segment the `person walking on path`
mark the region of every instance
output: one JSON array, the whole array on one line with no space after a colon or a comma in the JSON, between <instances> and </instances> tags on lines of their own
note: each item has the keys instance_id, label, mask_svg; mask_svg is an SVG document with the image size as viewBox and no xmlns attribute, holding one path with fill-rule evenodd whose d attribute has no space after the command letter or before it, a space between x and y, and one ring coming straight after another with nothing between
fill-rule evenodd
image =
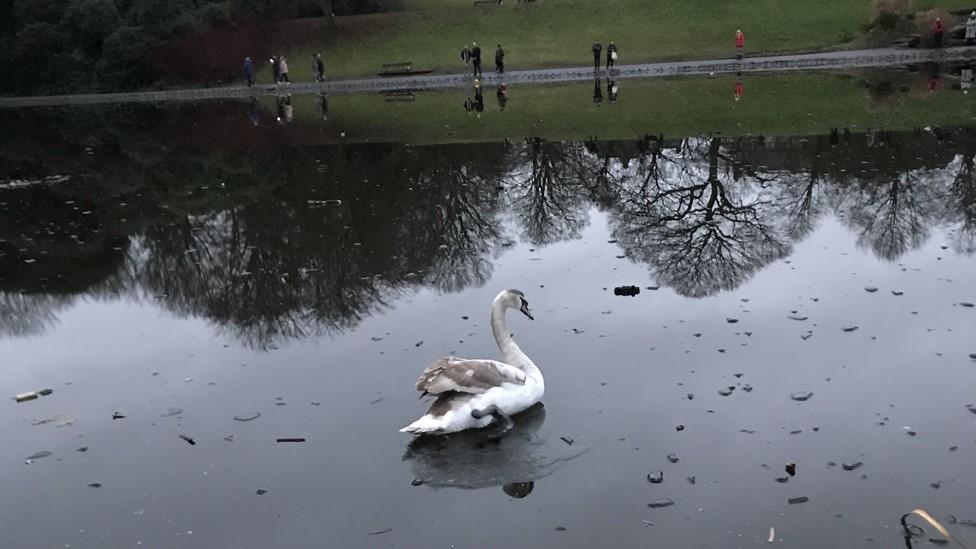
<instances>
[{"instance_id":1,"label":"person walking on path","mask_svg":"<svg viewBox=\"0 0 976 549\"><path fill-rule=\"evenodd\" d=\"M254 82L254 70L253 63L250 57L246 56L243 63L243 73L246 79L247 85L249 87L253 86Z\"/></svg>"},{"instance_id":2,"label":"person walking on path","mask_svg":"<svg viewBox=\"0 0 976 549\"><path fill-rule=\"evenodd\" d=\"M289 76L288 75L289 71L288 64L286 58L282 55L279 62L280 81L285 83L290 84Z\"/></svg>"},{"instance_id":3,"label":"person walking on path","mask_svg":"<svg viewBox=\"0 0 976 549\"><path fill-rule=\"evenodd\" d=\"M324 62L321 57L321 55L317 52L313 58L313 73L317 82L323 82L325 79L325 71Z\"/></svg>"},{"instance_id":4,"label":"person walking on path","mask_svg":"<svg viewBox=\"0 0 976 549\"><path fill-rule=\"evenodd\" d=\"M971 45L976 44L976 9L970 15L966 23L965 28L965 37L967 45Z\"/></svg>"},{"instance_id":5,"label":"person walking on path","mask_svg":"<svg viewBox=\"0 0 976 549\"><path fill-rule=\"evenodd\" d=\"M499 43L495 52L495 62L496 72L500 74L504 73L504 59L505 53L503 49Z\"/></svg>"},{"instance_id":6,"label":"person walking on path","mask_svg":"<svg viewBox=\"0 0 976 549\"><path fill-rule=\"evenodd\" d=\"M607 47L606 66L608 70L612 68L617 58L617 46L612 39Z\"/></svg>"},{"instance_id":7,"label":"person walking on path","mask_svg":"<svg viewBox=\"0 0 976 549\"><path fill-rule=\"evenodd\" d=\"M272 65L273 79L274 84L278 84L280 80L280 62L278 56L273 56L269 59Z\"/></svg>"},{"instance_id":8,"label":"person walking on path","mask_svg":"<svg viewBox=\"0 0 976 549\"><path fill-rule=\"evenodd\" d=\"M593 43L592 49L594 61L594 70L597 71L600 69L602 46L599 42Z\"/></svg>"},{"instance_id":9,"label":"person walking on path","mask_svg":"<svg viewBox=\"0 0 976 549\"><path fill-rule=\"evenodd\" d=\"M944 25L940 17L937 17L932 26L933 38L935 48L942 48L943 43Z\"/></svg>"},{"instance_id":10,"label":"person walking on path","mask_svg":"<svg viewBox=\"0 0 976 549\"><path fill-rule=\"evenodd\" d=\"M744 54L745 42L745 35L741 30L737 30L735 36L735 45L736 59L741 60Z\"/></svg>"},{"instance_id":11,"label":"person walking on path","mask_svg":"<svg viewBox=\"0 0 976 549\"><path fill-rule=\"evenodd\" d=\"M482 75L481 62L481 50L476 42L471 45L473 46L470 53L473 67L473 73L475 77L479 77Z\"/></svg>"},{"instance_id":12,"label":"person walking on path","mask_svg":"<svg viewBox=\"0 0 976 549\"><path fill-rule=\"evenodd\" d=\"M460 53L460 57L464 62L466 66L470 63L471 59L471 50L466 44L462 49Z\"/></svg>"}]
</instances>

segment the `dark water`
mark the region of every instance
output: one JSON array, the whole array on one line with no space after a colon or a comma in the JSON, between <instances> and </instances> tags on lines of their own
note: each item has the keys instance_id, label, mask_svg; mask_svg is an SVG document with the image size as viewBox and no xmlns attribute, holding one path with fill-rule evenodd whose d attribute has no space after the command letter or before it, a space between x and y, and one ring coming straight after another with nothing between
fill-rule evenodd
<instances>
[{"instance_id":1,"label":"dark water","mask_svg":"<svg viewBox=\"0 0 976 549\"><path fill-rule=\"evenodd\" d=\"M706 138L564 143L528 142L427 147L395 145L300 146L293 143L229 149L192 137L178 146L168 132L68 123L4 147L0 196L0 391L8 396L51 387L53 393L28 402L0 401L0 538L4 547L474 547L747 547L763 544L774 527L776 540L792 547L906 547L899 517L923 507L971 547L976 541L973 464L976 460L976 361L976 283L976 129L951 128L902 134L844 132L811 138ZM510 329L548 377L544 405L524 414L509 434L472 433L417 443L396 431L424 411L411 385L424 366L445 354L497 358L487 319L491 298L507 286L526 292L537 320L510 317ZM637 297L614 297L614 286L639 285ZM922 523L926 534L906 543L925 547L936 530ZM665 497L674 505L648 507Z\"/></svg>"}]
</instances>

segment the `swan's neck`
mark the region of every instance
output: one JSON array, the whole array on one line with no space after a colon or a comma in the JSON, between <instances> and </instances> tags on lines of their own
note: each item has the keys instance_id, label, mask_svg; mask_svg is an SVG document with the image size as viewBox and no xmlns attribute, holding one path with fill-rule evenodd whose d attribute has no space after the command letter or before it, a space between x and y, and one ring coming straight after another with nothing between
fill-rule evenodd
<instances>
[{"instance_id":1,"label":"swan's neck","mask_svg":"<svg viewBox=\"0 0 976 549\"><path fill-rule=\"evenodd\" d=\"M543 380L541 372L528 356L517 345L506 326L505 319L505 308L500 302L495 302L492 307L491 316L491 325L493 334L502 353L505 362L521 369L541 383Z\"/></svg>"}]
</instances>

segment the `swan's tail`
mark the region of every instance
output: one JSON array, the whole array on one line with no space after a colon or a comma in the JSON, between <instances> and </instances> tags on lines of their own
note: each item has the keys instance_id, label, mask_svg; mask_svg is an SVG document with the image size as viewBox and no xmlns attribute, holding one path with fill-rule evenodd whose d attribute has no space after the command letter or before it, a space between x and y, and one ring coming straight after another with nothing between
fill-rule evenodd
<instances>
[{"instance_id":1,"label":"swan's tail","mask_svg":"<svg viewBox=\"0 0 976 549\"><path fill-rule=\"evenodd\" d=\"M417 420L409 425L399 430L401 432L406 433L417 434L434 433L440 431L442 427L441 422L429 414L427 414Z\"/></svg>"}]
</instances>

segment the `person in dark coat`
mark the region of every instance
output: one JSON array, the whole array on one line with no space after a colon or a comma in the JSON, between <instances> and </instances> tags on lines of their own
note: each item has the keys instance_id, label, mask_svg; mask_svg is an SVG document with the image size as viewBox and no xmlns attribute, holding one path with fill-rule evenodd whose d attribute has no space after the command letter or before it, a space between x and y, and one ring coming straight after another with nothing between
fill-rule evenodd
<instances>
[{"instance_id":1,"label":"person in dark coat","mask_svg":"<svg viewBox=\"0 0 976 549\"><path fill-rule=\"evenodd\" d=\"M314 56L313 62L314 72L316 81L323 82L325 78L325 71L324 62L319 53Z\"/></svg>"},{"instance_id":2,"label":"person in dark coat","mask_svg":"<svg viewBox=\"0 0 976 549\"><path fill-rule=\"evenodd\" d=\"M607 70L613 67L617 57L617 47L615 43L611 40L607 48L607 53L606 62Z\"/></svg>"},{"instance_id":3,"label":"person in dark coat","mask_svg":"<svg viewBox=\"0 0 976 549\"><path fill-rule=\"evenodd\" d=\"M473 46L471 50L471 59L473 67L473 73L475 77L480 77L482 73L481 64L481 50L477 43L473 43Z\"/></svg>"},{"instance_id":4,"label":"person in dark coat","mask_svg":"<svg viewBox=\"0 0 976 549\"><path fill-rule=\"evenodd\" d=\"M280 64L278 56L272 56L270 60L272 65L273 79L274 84L278 84L280 80Z\"/></svg>"},{"instance_id":5,"label":"person in dark coat","mask_svg":"<svg viewBox=\"0 0 976 549\"><path fill-rule=\"evenodd\" d=\"M940 17L937 17L935 21L932 26L934 44L936 48L942 48L943 43L944 25Z\"/></svg>"},{"instance_id":6,"label":"person in dark coat","mask_svg":"<svg viewBox=\"0 0 976 549\"><path fill-rule=\"evenodd\" d=\"M243 73L246 79L248 87L253 86L254 82L254 68L253 63L250 57L246 56L244 60L243 67Z\"/></svg>"},{"instance_id":7,"label":"person in dark coat","mask_svg":"<svg viewBox=\"0 0 976 549\"><path fill-rule=\"evenodd\" d=\"M504 72L504 59L505 53L503 49L499 43L495 53L495 60L496 72L500 74Z\"/></svg>"},{"instance_id":8,"label":"person in dark coat","mask_svg":"<svg viewBox=\"0 0 976 549\"><path fill-rule=\"evenodd\" d=\"M599 42L593 43L592 49L594 61L594 69L595 71L600 69L602 46Z\"/></svg>"}]
</instances>

